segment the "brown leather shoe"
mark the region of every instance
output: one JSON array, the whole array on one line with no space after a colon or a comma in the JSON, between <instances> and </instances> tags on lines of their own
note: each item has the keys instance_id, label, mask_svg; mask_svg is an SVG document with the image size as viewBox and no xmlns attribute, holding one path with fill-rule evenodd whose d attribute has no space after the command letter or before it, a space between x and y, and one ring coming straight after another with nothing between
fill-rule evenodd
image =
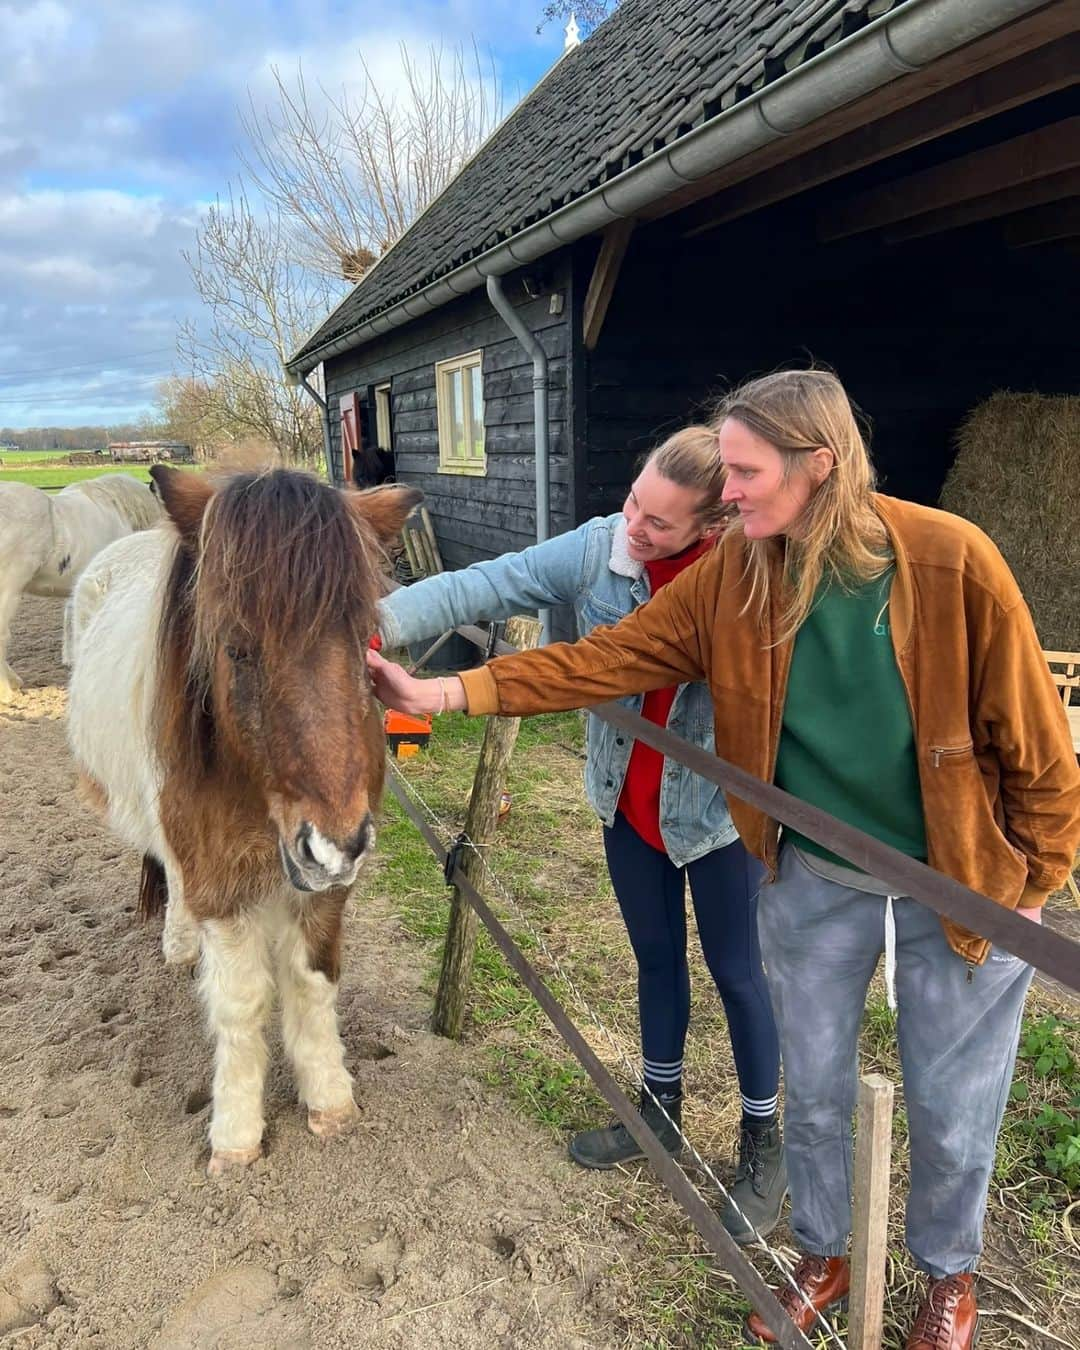
<instances>
[{"instance_id":1,"label":"brown leather shoe","mask_svg":"<svg viewBox=\"0 0 1080 1350\"><path fill-rule=\"evenodd\" d=\"M968 1272L938 1280L929 1279L925 1296L919 1308L911 1331L905 1343L905 1350L970 1350L975 1344L978 1333L978 1313L974 1289L974 1276Z\"/></svg>"},{"instance_id":2,"label":"brown leather shoe","mask_svg":"<svg viewBox=\"0 0 1080 1350\"><path fill-rule=\"evenodd\" d=\"M846 1302L850 1281L850 1265L847 1257L826 1258L813 1255L804 1255L793 1271L794 1283L813 1307L809 1307L788 1283L773 1290L784 1310L800 1330L807 1332L815 1321L814 1312L823 1312L843 1306ZM776 1344L776 1338L756 1313L751 1313L744 1328L747 1341L758 1344Z\"/></svg>"}]
</instances>

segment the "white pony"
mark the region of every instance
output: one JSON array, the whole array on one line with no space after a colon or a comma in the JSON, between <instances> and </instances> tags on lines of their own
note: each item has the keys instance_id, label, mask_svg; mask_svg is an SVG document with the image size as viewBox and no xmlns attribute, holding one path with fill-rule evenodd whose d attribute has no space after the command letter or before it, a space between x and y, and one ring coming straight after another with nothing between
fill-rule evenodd
<instances>
[{"instance_id":1,"label":"white pony","mask_svg":"<svg viewBox=\"0 0 1080 1350\"><path fill-rule=\"evenodd\" d=\"M121 473L75 483L52 495L24 483L0 483L0 703L7 702L22 682L5 660L11 624L22 593L51 597L67 597L89 560L110 542L157 523L161 516L161 506L147 484Z\"/></svg>"}]
</instances>

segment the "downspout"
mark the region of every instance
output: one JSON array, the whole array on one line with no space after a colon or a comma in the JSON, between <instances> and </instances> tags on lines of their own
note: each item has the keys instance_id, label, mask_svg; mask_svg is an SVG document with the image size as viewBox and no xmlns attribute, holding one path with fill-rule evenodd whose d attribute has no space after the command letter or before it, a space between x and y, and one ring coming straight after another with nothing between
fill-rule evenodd
<instances>
[{"instance_id":1,"label":"downspout","mask_svg":"<svg viewBox=\"0 0 1080 1350\"><path fill-rule=\"evenodd\" d=\"M308 383L307 375L299 376L285 368L286 381L293 386L300 385L319 406L328 481L332 484L336 482L332 455L332 447L328 405L326 399Z\"/></svg>"},{"instance_id":2,"label":"downspout","mask_svg":"<svg viewBox=\"0 0 1080 1350\"><path fill-rule=\"evenodd\" d=\"M549 428L549 388L548 359L539 341L525 326L505 294L500 276L489 275L486 280L487 293L492 305L532 359L533 367L535 471L536 519L536 539L539 544L549 538L550 514L549 470L550 441ZM551 609L542 609L538 611L541 624L541 643L545 645L551 641Z\"/></svg>"}]
</instances>

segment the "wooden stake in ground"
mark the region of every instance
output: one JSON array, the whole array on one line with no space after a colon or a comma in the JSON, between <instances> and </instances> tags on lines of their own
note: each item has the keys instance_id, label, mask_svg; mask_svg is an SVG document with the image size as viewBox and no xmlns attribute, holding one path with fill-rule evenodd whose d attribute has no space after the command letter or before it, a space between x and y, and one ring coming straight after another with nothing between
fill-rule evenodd
<instances>
[{"instance_id":1,"label":"wooden stake in ground","mask_svg":"<svg viewBox=\"0 0 1080 1350\"><path fill-rule=\"evenodd\" d=\"M477 919L475 912L454 887L447 936L436 998L433 1025L436 1033L460 1040L464 1023L476 941ZM520 718L491 717L485 731L464 828L469 839L480 848L488 844L494 835L508 766L520 727ZM534 620L514 616L506 622L505 641L522 650L536 647L540 637L540 625ZM483 890L480 861L474 849L465 849L461 868L477 890Z\"/></svg>"},{"instance_id":2,"label":"wooden stake in ground","mask_svg":"<svg viewBox=\"0 0 1080 1350\"><path fill-rule=\"evenodd\" d=\"M849 1350L880 1350L882 1343L894 1087L889 1080L877 1073L860 1077L857 1112L857 1131L855 1148L852 1259L848 1341Z\"/></svg>"}]
</instances>

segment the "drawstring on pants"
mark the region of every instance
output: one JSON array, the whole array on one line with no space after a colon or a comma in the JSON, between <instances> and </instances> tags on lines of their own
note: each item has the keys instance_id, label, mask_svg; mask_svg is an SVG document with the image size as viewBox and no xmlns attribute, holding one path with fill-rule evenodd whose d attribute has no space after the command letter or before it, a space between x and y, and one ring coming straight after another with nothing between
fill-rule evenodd
<instances>
[{"instance_id":1,"label":"drawstring on pants","mask_svg":"<svg viewBox=\"0 0 1080 1350\"><path fill-rule=\"evenodd\" d=\"M893 901L902 897L887 896L884 916L885 976L887 1002L891 1011L897 1011L896 982L896 927Z\"/></svg>"}]
</instances>

